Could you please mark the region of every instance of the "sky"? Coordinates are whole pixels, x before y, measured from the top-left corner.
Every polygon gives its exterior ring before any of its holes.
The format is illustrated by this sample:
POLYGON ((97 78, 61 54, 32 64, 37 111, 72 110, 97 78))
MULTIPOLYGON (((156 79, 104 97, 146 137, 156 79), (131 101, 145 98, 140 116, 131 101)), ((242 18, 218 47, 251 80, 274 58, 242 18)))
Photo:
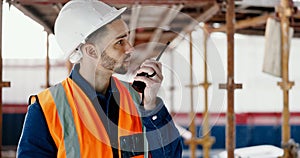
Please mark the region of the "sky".
MULTIPOLYGON (((4 3, 3 6, 3 58, 5 59, 22 58, 20 59, 35 58, 46 58, 46 40, 47 34, 44 30, 42 26, 35 22, 13 6, 9 8, 8 3, 4 3)), ((59 58, 63 55, 55 40, 52 34, 49 37, 49 54, 50 58, 59 58)))

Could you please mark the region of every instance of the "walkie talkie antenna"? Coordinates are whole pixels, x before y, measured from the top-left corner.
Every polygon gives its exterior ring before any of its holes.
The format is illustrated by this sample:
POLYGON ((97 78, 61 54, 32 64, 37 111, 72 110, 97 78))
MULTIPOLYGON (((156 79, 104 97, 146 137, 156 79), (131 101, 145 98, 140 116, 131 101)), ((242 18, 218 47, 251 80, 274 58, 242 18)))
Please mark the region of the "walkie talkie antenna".
POLYGON ((160 53, 156 59, 156 61, 160 61, 159 60, 161 57, 163 53, 170 43, 170 41, 168 41, 161 52, 160 53))

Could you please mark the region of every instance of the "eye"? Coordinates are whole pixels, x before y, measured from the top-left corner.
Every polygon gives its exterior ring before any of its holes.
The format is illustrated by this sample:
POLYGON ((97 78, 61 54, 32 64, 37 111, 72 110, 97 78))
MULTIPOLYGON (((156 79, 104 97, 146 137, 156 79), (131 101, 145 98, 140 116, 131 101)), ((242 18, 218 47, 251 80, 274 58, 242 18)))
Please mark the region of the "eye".
POLYGON ((115 43, 118 45, 123 45, 124 41, 125 40, 120 40, 115 43))

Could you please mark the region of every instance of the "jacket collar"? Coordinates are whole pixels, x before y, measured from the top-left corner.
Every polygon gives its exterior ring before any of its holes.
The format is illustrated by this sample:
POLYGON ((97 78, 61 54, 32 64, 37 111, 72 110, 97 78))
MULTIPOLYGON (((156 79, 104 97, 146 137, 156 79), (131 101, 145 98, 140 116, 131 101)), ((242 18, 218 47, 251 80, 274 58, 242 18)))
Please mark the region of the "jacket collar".
MULTIPOLYGON (((71 72, 69 77, 78 85, 91 100, 95 99, 97 97, 97 93, 93 87, 83 78, 79 72, 80 66, 80 64, 75 64, 71 72)), ((114 92, 118 92, 118 90, 114 82, 114 80, 111 76, 110 83, 110 85, 108 91, 114 92)))

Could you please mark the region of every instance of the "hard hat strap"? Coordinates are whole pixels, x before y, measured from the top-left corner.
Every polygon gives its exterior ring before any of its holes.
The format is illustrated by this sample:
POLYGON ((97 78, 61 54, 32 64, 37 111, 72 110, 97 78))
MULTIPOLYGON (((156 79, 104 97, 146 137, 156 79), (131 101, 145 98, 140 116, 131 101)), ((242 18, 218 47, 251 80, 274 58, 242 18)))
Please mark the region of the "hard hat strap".
POLYGON ((74 63, 78 63, 83 56, 83 54, 81 50, 81 46, 84 44, 80 44, 70 56, 69 58, 70 62, 74 64, 74 63))

